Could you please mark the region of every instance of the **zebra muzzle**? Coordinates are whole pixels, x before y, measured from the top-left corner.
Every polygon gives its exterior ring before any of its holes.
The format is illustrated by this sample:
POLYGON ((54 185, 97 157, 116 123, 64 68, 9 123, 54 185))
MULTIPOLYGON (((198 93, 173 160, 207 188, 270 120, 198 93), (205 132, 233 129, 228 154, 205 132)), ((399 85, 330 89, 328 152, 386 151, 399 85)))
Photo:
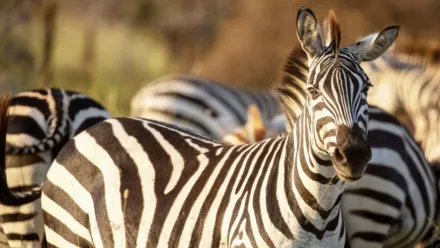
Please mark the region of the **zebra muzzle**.
POLYGON ((354 181, 360 179, 364 172, 367 164, 371 157, 371 149, 368 144, 364 134, 364 131, 356 125, 354 127, 350 128, 344 125, 340 125, 337 129, 337 145, 332 156, 332 160, 336 173, 341 180, 348 181, 354 181))

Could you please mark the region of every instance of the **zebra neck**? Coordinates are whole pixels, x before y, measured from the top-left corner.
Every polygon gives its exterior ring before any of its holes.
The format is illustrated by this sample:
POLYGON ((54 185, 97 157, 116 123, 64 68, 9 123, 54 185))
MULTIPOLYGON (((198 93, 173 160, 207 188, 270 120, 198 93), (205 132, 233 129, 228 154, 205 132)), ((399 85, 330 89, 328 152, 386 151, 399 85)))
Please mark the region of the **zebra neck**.
MULTIPOLYGON (((315 129, 315 124, 312 119, 311 114, 313 108, 306 102, 304 105, 303 111, 300 114, 297 121, 300 124, 295 131, 297 136, 303 135, 302 139, 303 139, 304 143, 303 144, 307 146, 307 149, 311 157, 318 159, 318 165, 323 164, 327 167, 331 165, 331 157, 322 138, 320 136, 321 130, 315 129)), ((332 175, 326 175, 329 176, 334 176, 332 175)))
POLYGON ((319 158, 312 148, 311 140, 309 136, 313 135, 310 131, 309 125, 314 125, 310 121, 306 111, 302 113, 288 137, 287 146, 294 148, 288 149, 287 160, 288 162, 287 167, 291 167, 289 176, 287 175, 291 182, 291 189, 298 205, 303 215, 303 219, 304 223, 310 223, 318 230, 323 231, 335 228, 333 225, 338 225, 339 217, 339 205, 344 187, 343 183, 336 178, 335 170, 330 160, 324 160, 319 158))

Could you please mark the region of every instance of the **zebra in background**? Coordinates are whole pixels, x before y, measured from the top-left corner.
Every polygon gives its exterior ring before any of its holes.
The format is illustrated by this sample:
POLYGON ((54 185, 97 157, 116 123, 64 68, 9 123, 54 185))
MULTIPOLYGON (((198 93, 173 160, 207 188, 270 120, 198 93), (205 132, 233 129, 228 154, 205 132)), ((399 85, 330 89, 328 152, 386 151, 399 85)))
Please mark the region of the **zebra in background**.
POLYGON ((216 140, 220 141, 225 134, 230 132, 236 127, 244 125, 246 121, 247 111, 248 106, 252 104, 256 105, 261 112, 264 121, 270 120, 277 114, 281 113, 281 107, 275 93, 269 90, 254 90, 254 91, 239 89, 212 81, 198 78, 186 75, 173 75, 158 79, 142 88, 133 98, 131 104, 131 116, 152 119, 169 123, 184 127, 216 140))
POLYGON ((39 194, 33 194, 34 200, 26 203, 15 200, 14 194, 19 194, 38 191, 45 179, 48 169, 61 148, 69 139, 89 127, 110 117, 109 113, 97 102, 85 95, 76 92, 60 89, 47 88, 18 93, 12 98, 9 108, 8 124, 5 148, 6 154, 6 172, 7 184, 3 187, 8 187, 13 193, 0 199, 0 212, 1 224, 9 243, 10 247, 39 247, 44 235, 44 228, 39 194))
POLYGON ((407 37, 403 39, 401 37, 393 50, 393 55, 397 57, 398 60, 410 65, 419 64, 425 66, 430 66, 434 64, 438 64, 440 59, 440 43, 438 40, 434 40, 426 39, 426 37, 421 38, 413 37, 407 37))
POLYGON ((419 69, 423 70, 429 67, 438 66, 440 55, 440 47, 438 42, 434 43, 432 41, 424 40, 419 40, 406 37, 400 37, 398 42, 395 44, 386 52, 376 60, 361 64, 364 70, 374 76, 374 73, 386 69, 396 70, 415 69, 419 69))
MULTIPOLYGON (((360 61, 373 59, 387 49, 397 36, 398 28, 390 26, 375 39, 367 39, 340 50, 340 29, 334 13, 330 11, 326 37, 321 36, 316 18, 310 9, 300 8, 297 19, 297 35, 310 59, 311 73, 308 82, 307 100, 302 113, 288 135, 249 145, 226 146, 172 125, 156 121, 134 118, 117 118, 102 122, 78 135, 63 148, 50 169, 43 191, 42 201, 47 241, 49 245, 60 247, 252 247, 343 247, 345 242, 345 229, 339 206, 345 182, 359 180, 372 153, 366 142, 368 113, 367 96, 369 81, 359 65, 360 61)), ((282 95, 285 100, 292 95, 293 86, 286 82, 282 95)), ((284 104, 286 111, 292 111, 290 104, 284 104)))
MULTIPOLYGON (((369 96, 372 103, 394 114, 399 115, 407 116, 413 127, 416 139, 420 142, 429 161, 440 169, 440 67, 437 65, 432 65, 426 64, 422 66, 416 61, 417 57, 413 54, 410 56, 416 58, 408 62, 408 60, 399 61, 399 58, 406 55, 401 52, 402 56, 393 57, 393 55, 388 55, 389 59, 380 64, 374 63, 366 63, 361 66, 372 75, 372 81, 375 86, 374 91, 369 96), (398 61, 397 66, 393 61, 398 61)), ((419 57, 419 61, 424 61, 423 57, 419 57)))
MULTIPOLYGON (((351 247, 409 247, 421 239, 426 245, 439 239, 438 232, 435 225, 439 218, 436 212, 439 206, 438 190, 435 186, 436 179, 431 168, 424 156, 422 151, 410 134, 396 119, 380 109, 369 106, 368 141, 372 148, 372 158, 362 178, 356 182, 347 185, 342 200, 342 208, 343 216, 347 224, 347 232, 351 247), (432 228, 427 232, 428 227, 432 228)), ((299 101, 307 92, 307 82, 308 70, 306 54, 300 48, 296 48, 290 55, 284 70, 283 80, 295 85, 297 96, 291 95, 299 101)), ((257 127, 260 133, 265 131, 265 127, 260 124, 257 119, 253 118, 247 123, 247 127, 243 127, 228 135, 228 140, 240 143, 245 140, 252 140, 248 137, 255 137, 253 126, 257 127)), ((286 114, 291 118, 283 118, 295 121, 300 114, 298 111, 286 114)))

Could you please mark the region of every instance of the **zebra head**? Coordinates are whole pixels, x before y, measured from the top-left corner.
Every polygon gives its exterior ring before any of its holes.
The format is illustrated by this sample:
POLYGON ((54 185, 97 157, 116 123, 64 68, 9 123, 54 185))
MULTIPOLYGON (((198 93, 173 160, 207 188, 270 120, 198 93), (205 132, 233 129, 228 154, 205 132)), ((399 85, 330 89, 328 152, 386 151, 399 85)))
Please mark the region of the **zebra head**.
POLYGON ((371 156, 371 150, 367 143, 367 128, 368 114, 367 93, 370 86, 370 82, 367 76, 360 66, 361 62, 375 59, 383 53, 393 43, 397 36, 399 28, 398 26, 388 27, 378 34, 370 35, 350 46, 345 48, 340 48, 340 41, 341 33, 339 24, 333 11, 331 10, 321 29, 313 13, 310 9, 304 7, 299 10, 297 18, 297 35, 304 50, 307 54, 309 69, 309 74, 307 80, 307 109, 310 116, 312 132, 311 142, 315 153, 325 158, 330 158, 339 177, 347 182, 359 179, 362 175, 371 156))

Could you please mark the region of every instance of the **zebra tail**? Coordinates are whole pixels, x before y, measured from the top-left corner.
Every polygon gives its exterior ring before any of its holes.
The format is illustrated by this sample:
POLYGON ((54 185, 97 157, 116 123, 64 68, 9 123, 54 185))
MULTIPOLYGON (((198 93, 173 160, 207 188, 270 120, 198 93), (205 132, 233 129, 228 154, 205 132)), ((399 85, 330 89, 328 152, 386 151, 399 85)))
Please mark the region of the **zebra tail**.
MULTIPOLYGON (((6 154, 11 155, 28 155, 40 153, 48 151, 53 149, 61 143, 66 135, 66 130, 68 130, 69 122, 63 116, 63 95, 55 95, 53 99, 57 102, 56 106, 56 110, 57 116, 51 120, 50 126, 55 126, 54 132, 49 136, 41 140, 38 144, 23 146, 18 147, 10 144, 6 144, 6 154)), ((62 94, 55 91, 52 91, 52 94, 62 94)))
POLYGON ((40 197, 41 187, 37 187, 37 188, 28 192, 22 193, 15 193, 10 190, 7 183, 6 172, 6 140, 8 124, 8 108, 10 104, 12 97, 8 95, 3 95, 5 96, 0 96, 0 167, 0 203, 4 205, 12 206, 16 206, 21 205, 32 202, 40 197))
POLYGON ((50 136, 43 139, 37 144, 25 146, 18 147, 10 144, 6 144, 6 154, 11 155, 30 155, 45 152, 51 150, 55 147, 61 144, 65 135, 57 128, 57 130, 54 134, 53 136, 50 136))

